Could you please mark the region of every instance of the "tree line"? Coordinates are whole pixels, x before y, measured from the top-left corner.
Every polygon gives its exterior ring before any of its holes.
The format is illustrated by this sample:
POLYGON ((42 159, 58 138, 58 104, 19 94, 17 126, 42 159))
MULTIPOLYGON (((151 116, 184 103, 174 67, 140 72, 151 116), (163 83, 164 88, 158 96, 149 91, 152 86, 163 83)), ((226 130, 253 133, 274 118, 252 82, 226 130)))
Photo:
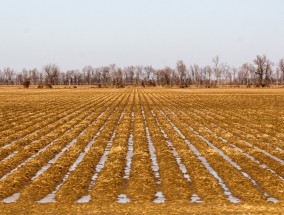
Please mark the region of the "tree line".
POLYGON ((167 67, 156 69, 151 66, 129 66, 121 68, 114 64, 108 66, 98 67, 86 66, 80 70, 75 70, 61 71, 57 65, 53 64, 47 64, 40 71, 36 68, 28 70, 24 68, 21 72, 16 72, 12 69, 7 67, 0 71, 0 84, 5 85, 22 85, 27 88, 32 84, 36 85, 40 88, 45 87, 51 88, 54 85, 95 85, 99 87, 106 87, 110 86, 115 87, 135 86, 152 87, 156 86, 173 87, 178 87, 185 88, 193 85, 197 87, 216 87, 225 85, 228 86, 247 86, 266 87, 272 85, 284 85, 284 59, 281 59, 278 64, 274 64, 264 55, 257 55, 252 63, 245 63, 238 68, 229 66, 225 63, 221 63, 219 56, 213 57, 211 65, 202 67, 196 64, 188 66, 181 60, 177 62, 175 68, 167 67))

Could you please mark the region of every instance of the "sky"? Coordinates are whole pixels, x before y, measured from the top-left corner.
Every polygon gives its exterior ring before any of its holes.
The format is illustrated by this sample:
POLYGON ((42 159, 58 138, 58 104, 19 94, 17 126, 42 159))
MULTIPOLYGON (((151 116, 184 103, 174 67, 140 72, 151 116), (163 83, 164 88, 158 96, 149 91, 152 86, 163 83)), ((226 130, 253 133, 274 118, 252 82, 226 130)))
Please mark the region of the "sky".
POLYGON ((246 62, 252 62, 256 55, 266 54, 269 59, 276 63, 284 56, 284 0, 278 0, 23 0, 0 0, 0 70, 8 66, 18 71, 22 69, 40 68, 49 63, 57 64, 62 70, 79 69, 87 65, 96 66, 103 66, 115 63, 122 67, 129 65, 151 65, 156 68, 167 66, 175 67, 177 61, 182 60, 189 65, 198 64, 203 66, 212 64, 212 57, 219 55, 221 62, 237 67, 246 62))

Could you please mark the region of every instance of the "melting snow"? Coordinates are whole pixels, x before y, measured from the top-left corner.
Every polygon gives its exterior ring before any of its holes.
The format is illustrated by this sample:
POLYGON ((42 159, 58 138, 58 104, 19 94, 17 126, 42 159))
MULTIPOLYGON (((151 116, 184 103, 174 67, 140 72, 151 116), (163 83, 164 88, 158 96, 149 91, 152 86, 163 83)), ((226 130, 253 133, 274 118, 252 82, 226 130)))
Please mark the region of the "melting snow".
POLYGON ((175 125, 166 115, 161 109, 160 111, 165 117, 168 121, 173 127, 176 132, 182 137, 187 144, 188 146, 202 163, 205 167, 215 178, 221 186, 224 191, 224 194, 228 197, 227 199, 231 202, 235 203, 239 203, 240 201, 241 200, 236 197, 234 197, 230 190, 222 179, 218 174, 211 166, 205 157, 202 156, 202 155, 194 145, 190 143, 190 142, 175 125))
POLYGON ((117 202, 119 203, 126 204, 124 203, 129 203, 131 201, 129 197, 125 194, 120 194, 118 197, 117 202))
POLYGON ((159 203, 163 203, 167 200, 166 199, 161 191, 160 191, 155 194, 156 198, 153 202, 159 204, 159 203))
MULTIPOLYGON (((92 180, 90 184, 89 185, 88 192, 90 193, 92 189, 95 184, 98 177, 98 175, 104 167, 108 157, 110 150, 112 146, 113 141, 116 135, 117 129, 118 131, 118 126, 120 123, 122 119, 125 114, 125 112, 123 111, 119 119, 116 127, 111 137, 111 138, 108 143, 103 154, 100 159, 99 163, 96 166, 96 171, 94 175, 92 176, 92 180)), ((84 198, 83 200, 90 202, 91 198, 84 198)), ((82 199, 81 197, 80 199, 75 202, 79 203, 82 203, 82 199)), ((84 201, 83 203, 85 203, 84 201)))
POLYGON ((13 195, 6 198, 1 201, 4 203, 13 203, 17 202, 18 198, 19 200, 20 194, 21 193, 17 193, 13 194, 13 195))

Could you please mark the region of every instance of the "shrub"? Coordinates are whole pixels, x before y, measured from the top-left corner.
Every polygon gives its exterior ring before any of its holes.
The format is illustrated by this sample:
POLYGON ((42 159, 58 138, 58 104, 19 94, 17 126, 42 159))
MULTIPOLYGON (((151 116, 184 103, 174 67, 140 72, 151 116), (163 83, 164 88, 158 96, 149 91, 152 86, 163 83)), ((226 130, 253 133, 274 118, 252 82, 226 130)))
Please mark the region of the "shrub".
POLYGON ((30 80, 28 79, 27 79, 23 81, 23 87, 27 89, 28 87, 29 89, 30 84, 30 80))

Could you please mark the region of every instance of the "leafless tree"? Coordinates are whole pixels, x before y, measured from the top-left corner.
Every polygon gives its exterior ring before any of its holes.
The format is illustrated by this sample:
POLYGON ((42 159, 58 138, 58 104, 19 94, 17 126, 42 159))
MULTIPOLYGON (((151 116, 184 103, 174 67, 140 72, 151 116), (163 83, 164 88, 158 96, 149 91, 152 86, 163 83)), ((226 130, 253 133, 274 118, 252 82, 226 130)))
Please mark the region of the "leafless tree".
POLYGON ((231 69, 232 80, 232 84, 235 84, 233 85, 237 84, 237 80, 238 68, 234 67, 231 69))
POLYGON ((104 70, 101 68, 95 68, 94 71, 94 78, 93 76, 94 80, 94 83, 98 85, 98 87, 101 87, 102 71, 104 70))
POLYGON ((220 83, 222 78, 222 76, 226 71, 228 71, 228 66, 226 64, 222 63, 220 63, 220 61, 219 56, 215 56, 212 60, 213 64, 213 71, 215 75, 217 82, 217 87, 220 83))
POLYGON ((0 84, 3 84, 4 82, 4 74, 0 68, 0 84))
POLYGON ((191 78, 192 83, 196 85, 196 86, 200 86, 202 84, 203 80, 202 78, 203 74, 202 75, 203 71, 202 68, 201 68, 196 64, 194 64, 194 65, 190 67, 191 75, 190 80, 191 78))
POLYGON ((134 82, 135 68, 134 66, 127 66, 129 67, 125 67, 123 70, 125 81, 126 85, 133 85, 134 82))
POLYGON ((121 68, 119 68, 115 67, 115 69, 114 67, 112 72, 113 80, 113 85, 117 87, 123 87, 123 74, 121 68))
POLYGON ((278 67, 280 74, 281 80, 281 84, 284 84, 284 59, 281 59, 279 62, 279 66, 278 67))
POLYGON ((141 84, 142 85, 142 83, 141 83, 143 78, 142 75, 143 71, 143 67, 141 66, 136 66, 135 68, 135 72, 136 76, 135 74, 135 80, 136 86, 139 86, 141 84))
POLYGON ((45 66, 44 67, 43 69, 46 75, 46 84, 51 85, 49 86, 56 84, 58 80, 60 70, 59 72, 59 70, 58 66, 54 64, 49 64, 45 66))
POLYGON ((84 75, 84 79, 86 83, 86 84, 90 85, 91 83, 91 77, 93 73, 94 70, 92 66, 87 66, 82 69, 84 75))
POLYGON ((154 75, 155 71, 152 66, 146 66, 145 68, 144 66, 145 76, 145 81, 148 86, 152 86, 153 85, 154 75))
POLYGON ((95 84, 99 86, 111 86, 115 87, 128 85, 139 86, 175 86, 186 87, 192 84, 199 86, 203 86, 210 87, 214 84, 235 85, 245 85, 250 86, 254 84, 258 86, 265 86, 271 83, 284 84, 284 59, 280 60, 274 73, 273 69, 273 65, 265 56, 257 56, 253 64, 244 64, 238 68, 230 67, 220 61, 219 56, 212 58, 213 66, 208 66, 202 67, 196 64, 187 67, 183 61, 178 61, 175 68, 167 67, 155 70, 152 66, 128 66, 122 69, 114 64, 107 66, 94 68, 90 66, 83 67, 83 70, 70 70, 66 72, 61 72, 55 64, 49 64, 44 67, 42 71, 38 71, 37 69, 25 70, 16 73, 13 69, 7 68, 0 70, 0 84, 23 84, 24 80, 30 80, 30 84, 38 84, 42 86, 45 83, 50 85, 59 84, 79 85, 84 84, 95 84))
POLYGON ((29 75, 31 82, 31 84, 37 84, 39 81, 39 71, 35 68, 30 70, 29 71, 29 75))
POLYGON ((30 75, 29 71, 28 71, 25 69, 23 69, 22 72, 22 77, 21 84, 22 84, 24 88, 29 88, 31 81, 30 75))
POLYGON ((207 66, 203 68, 203 74, 206 86, 207 87, 211 87, 212 74, 213 72, 212 68, 209 66, 207 66))
POLYGON ((238 75, 239 83, 242 85, 249 85, 250 68, 250 65, 247 63, 243 64, 239 71, 238 75))
POLYGON ((163 71, 164 78, 165 80, 165 84, 169 86, 172 86, 173 82, 173 75, 171 75, 175 72, 174 71, 172 68, 168 67, 166 67, 163 71))
POLYGON ((15 75, 15 74, 14 70, 8 67, 3 69, 4 80, 5 84, 13 84, 13 79, 15 75))
POLYGON ((259 77, 258 78, 257 86, 262 87, 269 85, 270 80, 272 72, 272 62, 270 62, 264 54, 263 56, 257 55, 255 61, 254 59, 254 63, 256 66, 254 69, 255 74, 259 77))
POLYGON ((102 68, 102 83, 105 85, 112 84, 110 83, 111 81, 111 77, 110 68, 106 66, 102 68))
POLYGON ((229 85, 232 84, 232 71, 230 67, 224 67, 224 73, 225 85, 229 85))
POLYGON ((181 60, 179 60, 176 65, 177 73, 178 71, 180 81, 180 85, 181 87, 185 87, 186 83, 186 74, 187 68, 183 61, 181 60))
POLYGON ((69 70, 66 72, 66 76, 69 86, 74 83, 75 79, 75 70, 69 70))

